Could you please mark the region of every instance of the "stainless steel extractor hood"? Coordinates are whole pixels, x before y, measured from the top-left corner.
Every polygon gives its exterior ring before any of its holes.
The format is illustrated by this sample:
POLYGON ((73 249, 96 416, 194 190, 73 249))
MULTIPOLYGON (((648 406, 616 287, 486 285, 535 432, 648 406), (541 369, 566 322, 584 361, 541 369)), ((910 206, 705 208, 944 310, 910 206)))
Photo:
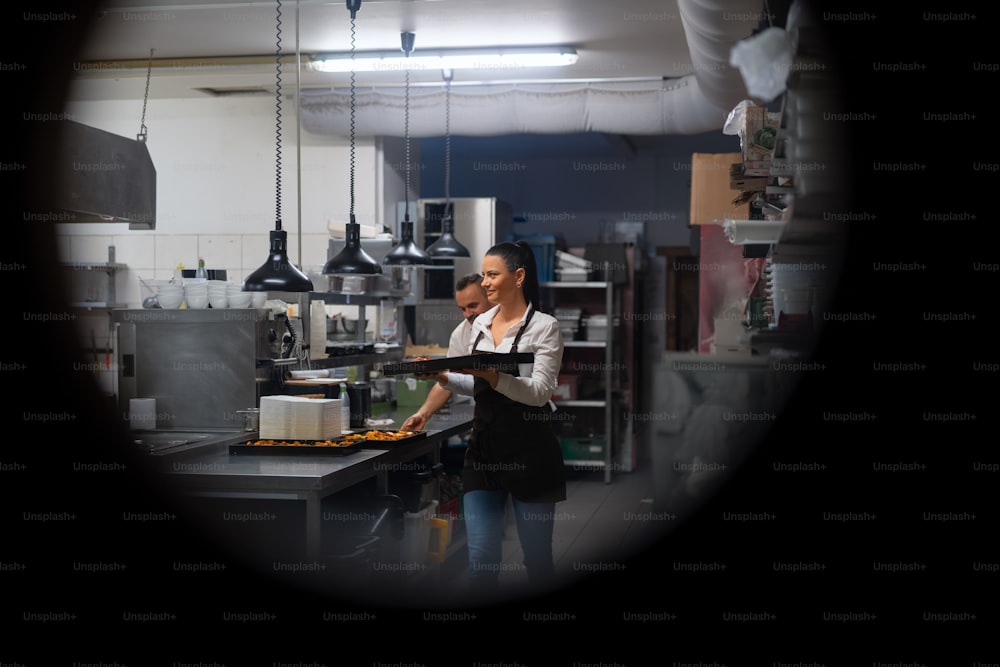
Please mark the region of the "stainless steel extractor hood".
POLYGON ((76 122, 59 120, 59 132, 55 151, 56 157, 52 166, 54 190, 52 204, 56 209, 70 213, 64 221, 77 222, 129 222, 129 229, 155 230, 156 212, 156 172, 145 142, 131 139, 76 122))

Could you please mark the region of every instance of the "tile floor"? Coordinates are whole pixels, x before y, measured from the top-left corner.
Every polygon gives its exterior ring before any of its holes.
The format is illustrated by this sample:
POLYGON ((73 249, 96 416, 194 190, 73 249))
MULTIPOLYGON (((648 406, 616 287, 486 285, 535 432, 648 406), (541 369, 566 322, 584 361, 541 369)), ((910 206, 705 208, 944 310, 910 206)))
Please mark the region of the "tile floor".
MULTIPOLYGON (((612 567, 639 551, 657 537, 658 523, 650 520, 653 493, 651 465, 646 462, 638 465, 634 471, 613 474, 611 483, 605 483, 603 472, 567 469, 567 499, 556 506, 553 547, 556 570, 561 582, 569 583, 600 568, 612 567)), ((510 517, 505 528, 503 547, 503 561, 500 577, 501 590, 517 596, 527 590, 527 575, 522 563, 522 554, 514 521, 510 517)), ((447 583, 460 593, 464 585, 466 563, 463 549, 442 566, 438 581, 447 583)))

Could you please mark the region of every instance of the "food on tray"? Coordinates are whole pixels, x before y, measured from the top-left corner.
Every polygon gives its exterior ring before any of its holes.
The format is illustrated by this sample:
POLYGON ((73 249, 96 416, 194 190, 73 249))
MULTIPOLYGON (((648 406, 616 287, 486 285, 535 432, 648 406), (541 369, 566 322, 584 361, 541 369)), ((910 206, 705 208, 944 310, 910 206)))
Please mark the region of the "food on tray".
POLYGON ((353 445, 353 442, 345 440, 335 440, 303 441, 296 440, 292 441, 284 441, 269 439, 263 439, 265 440, 248 441, 246 445, 253 446, 301 446, 324 447, 343 447, 353 445))
POLYGON ((390 441, 396 441, 406 439, 414 436, 417 433, 413 431, 391 431, 369 430, 364 432, 356 433, 343 436, 343 439, 351 441, 367 440, 390 441))

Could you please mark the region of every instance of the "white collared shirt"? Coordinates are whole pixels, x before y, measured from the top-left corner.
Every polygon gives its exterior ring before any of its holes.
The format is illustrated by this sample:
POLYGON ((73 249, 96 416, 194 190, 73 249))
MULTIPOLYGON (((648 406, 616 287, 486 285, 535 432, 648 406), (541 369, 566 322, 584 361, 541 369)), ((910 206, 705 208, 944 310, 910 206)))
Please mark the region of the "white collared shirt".
MULTIPOLYGON (((495 390, 512 400, 529 405, 541 406, 551 402, 551 397, 557 386, 557 380, 563 357, 563 343, 558 321, 547 313, 536 312, 525 329, 518 344, 517 352, 529 352, 534 354, 534 363, 519 364, 519 377, 501 372, 495 390)), ((530 304, 521 320, 509 327, 499 345, 495 346, 490 326, 500 306, 494 307, 478 316, 472 324, 470 341, 464 354, 483 352, 509 353, 526 317, 531 310, 530 304), (478 337, 479 341, 475 351, 471 348, 478 337)), ((472 375, 448 372, 448 384, 443 387, 454 393, 472 395, 474 380, 472 375)))
POLYGON ((472 325, 467 319, 463 318, 450 335, 448 351, 448 356, 451 357, 467 355, 472 342, 472 325))

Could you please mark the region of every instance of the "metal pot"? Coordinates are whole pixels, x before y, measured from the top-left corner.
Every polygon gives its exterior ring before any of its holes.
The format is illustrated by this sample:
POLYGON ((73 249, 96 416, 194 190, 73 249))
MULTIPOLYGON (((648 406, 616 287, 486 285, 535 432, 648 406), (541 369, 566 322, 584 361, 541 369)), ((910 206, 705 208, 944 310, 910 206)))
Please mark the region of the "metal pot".
POLYGON ((343 334, 355 335, 357 333, 358 319, 350 319, 338 313, 327 318, 327 333, 332 335, 343 334))

